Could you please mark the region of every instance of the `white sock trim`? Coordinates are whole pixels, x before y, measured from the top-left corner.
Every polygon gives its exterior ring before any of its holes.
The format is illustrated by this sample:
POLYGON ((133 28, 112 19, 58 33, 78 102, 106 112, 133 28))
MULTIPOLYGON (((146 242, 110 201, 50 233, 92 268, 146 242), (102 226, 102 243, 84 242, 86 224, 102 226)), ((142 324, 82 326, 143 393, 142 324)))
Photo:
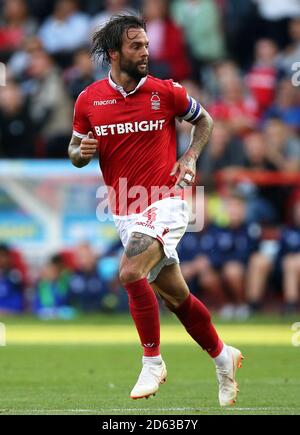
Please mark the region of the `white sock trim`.
POLYGON ((142 360, 143 364, 161 364, 162 360, 162 359, 161 355, 157 355, 159 356, 151 357, 143 356, 142 360))
POLYGON ((228 347, 224 344, 223 348, 221 352, 218 356, 219 357, 214 358, 214 363, 215 361, 216 366, 221 367, 225 366, 228 362, 228 356, 229 358, 228 351, 228 347))

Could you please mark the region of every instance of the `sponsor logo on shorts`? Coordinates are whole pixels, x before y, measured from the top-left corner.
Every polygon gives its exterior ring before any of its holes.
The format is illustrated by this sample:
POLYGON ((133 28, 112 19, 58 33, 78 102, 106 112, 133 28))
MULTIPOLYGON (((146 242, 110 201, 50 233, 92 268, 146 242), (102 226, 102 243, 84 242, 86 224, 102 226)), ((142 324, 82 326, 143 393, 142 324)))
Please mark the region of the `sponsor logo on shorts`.
POLYGON ((155 230, 155 227, 148 222, 137 222, 136 225, 137 225, 149 228, 152 230, 155 230))
POLYGON ((157 209, 157 207, 153 207, 143 214, 143 217, 147 217, 147 223, 151 224, 156 221, 157 215, 155 212, 157 209))
POLYGON ((198 186, 191 186, 181 189, 176 187, 160 186, 151 186, 151 191, 144 186, 129 186, 127 178, 119 178, 118 189, 110 186, 101 185, 97 191, 97 198, 99 201, 96 212, 99 222, 105 222, 115 220, 115 215, 124 216, 136 215, 134 221, 136 225, 154 230, 157 224, 158 215, 162 226, 159 231, 161 238, 172 230, 166 225, 170 222, 176 223, 183 231, 198 232, 203 229, 205 220, 204 215, 205 204, 204 203, 204 187, 198 186))

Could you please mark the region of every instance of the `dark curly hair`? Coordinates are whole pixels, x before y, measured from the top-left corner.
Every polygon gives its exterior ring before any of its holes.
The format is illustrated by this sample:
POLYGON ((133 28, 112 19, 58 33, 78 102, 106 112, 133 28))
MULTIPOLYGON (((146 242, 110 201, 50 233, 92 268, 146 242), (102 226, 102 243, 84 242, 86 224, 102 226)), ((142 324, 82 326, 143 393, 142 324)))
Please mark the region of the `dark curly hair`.
POLYGON ((109 50, 120 51, 122 47, 123 37, 124 32, 128 32, 129 29, 134 28, 140 28, 146 30, 146 24, 144 20, 140 17, 132 15, 121 14, 115 15, 102 27, 94 33, 93 38, 93 43, 92 47, 91 52, 92 57, 97 60, 103 56, 103 64, 110 64, 110 59, 109 50))

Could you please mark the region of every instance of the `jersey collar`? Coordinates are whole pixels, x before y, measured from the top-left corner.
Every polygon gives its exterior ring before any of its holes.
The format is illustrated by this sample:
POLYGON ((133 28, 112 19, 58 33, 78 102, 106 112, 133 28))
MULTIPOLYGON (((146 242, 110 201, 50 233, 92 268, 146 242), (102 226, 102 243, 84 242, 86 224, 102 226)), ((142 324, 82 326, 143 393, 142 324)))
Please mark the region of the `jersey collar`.
POLYGON ((147 76, 142 78, 135 89, 132 91, 128 93, 126 92, 122 86, 116 84, 112 79, 111 75, 111 71, 109 71, 108 78, 110 86, 114 89, 121 93, 124 98, 137 92, 138 89, 146 82, 147 78, 147 76))

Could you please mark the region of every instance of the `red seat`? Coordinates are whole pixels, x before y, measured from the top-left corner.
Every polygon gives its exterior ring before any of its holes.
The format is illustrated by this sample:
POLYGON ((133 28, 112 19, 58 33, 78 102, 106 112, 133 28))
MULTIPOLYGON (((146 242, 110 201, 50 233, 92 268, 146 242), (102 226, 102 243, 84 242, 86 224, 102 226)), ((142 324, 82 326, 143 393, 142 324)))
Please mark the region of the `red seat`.
POLYGON ((69 269, 74 270, 76 269, 76 260, 74 251, 70 250, 64 250, 59 253, 62 257, 65 267, 69 269))
POLYGON ((11 251, 10 249, 10 254, 12 267, 17 269, 21 272, 23 279, 24 284, 25 282, 25 288, 29 281, 28 265, 27 267, 27 265, 22 254, 18 250, 14 249, 12 249, 11 251))

